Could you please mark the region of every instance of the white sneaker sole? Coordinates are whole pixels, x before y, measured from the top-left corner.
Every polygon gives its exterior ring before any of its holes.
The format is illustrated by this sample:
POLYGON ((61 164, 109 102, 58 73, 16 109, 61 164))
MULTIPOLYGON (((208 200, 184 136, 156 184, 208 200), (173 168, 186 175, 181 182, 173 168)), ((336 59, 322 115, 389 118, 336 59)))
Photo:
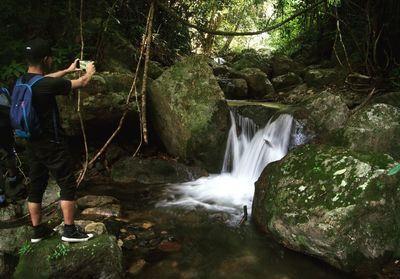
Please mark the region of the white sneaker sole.
POLYGON ((83 242, 87 241, 92 238, 93 238, 94 235, 92 234, 88 234, 87 233, 88 237, 79 239, 75 238, 70 238, 62 236, 62 241, 69 242, 83 242))
POLYGON ((37 243, 41 241, 42 240, 44 239, 42 238, 38 238, 40 239, 31 239, 31 243, 37 243))

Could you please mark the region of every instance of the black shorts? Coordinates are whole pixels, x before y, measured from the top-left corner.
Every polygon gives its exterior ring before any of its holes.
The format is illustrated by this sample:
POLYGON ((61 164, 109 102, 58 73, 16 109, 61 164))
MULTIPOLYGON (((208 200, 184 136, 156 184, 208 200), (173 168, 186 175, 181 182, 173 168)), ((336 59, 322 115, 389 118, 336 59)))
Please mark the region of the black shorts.
POLYGON ((65 142, 56 143, 49 140, 28 141, 27 148, 27 155, 29 163, 29 169, 30 185, 28 189, 28 202, 41 203, 42 201, 43 195, 48 184, 49 174, 53 177, 60 188, 60 199, 71 201, 75 200, 77 186, 75 177, 73 171, 73 164, 71 155, 65 142))

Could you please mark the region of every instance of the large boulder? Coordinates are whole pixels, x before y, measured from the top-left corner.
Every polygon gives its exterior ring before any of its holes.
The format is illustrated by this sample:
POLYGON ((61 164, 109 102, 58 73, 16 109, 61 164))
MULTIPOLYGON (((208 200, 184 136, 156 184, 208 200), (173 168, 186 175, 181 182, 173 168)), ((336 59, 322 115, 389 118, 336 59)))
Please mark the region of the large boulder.
POLYGON ((169 153, 185 161, 193 161, 211 171, 219 171, 222 163, 225 142, 229 128, 229 110, 223 94, 208 62, 208 58, 204 56, 190 56, 168 69, 156 80, 152 82, 149 97, 152 123, 169 153))
POLYGON ((14 274, 14 279, 30 278, 34 279, 57 278, 76 278, 82 279, 86 278, 115 279, 123 278, 122 265, 122 254, 121 250, 117 244, 115 237, 107 235, 100 235, 89 241, 73 244, 63 243, 58 236, 38 243, 29 247, 23 250, 26 251, 21 254, 18 265, 14 274))
POLYGON ((255 99, 262 99, 274 96, 275 92, 274 88, 267 75, 258 68, 246 68, 241 70, 238 76, 246 80, 248 86, 248 90, 249 96, 255 99))
POLYGON ((269 165, 264 171, 256 183, 252 214, 255 222, 262 230, 269 233, 282 244, 289 248, 318 258, 340 269, 347 271, 355 271, 367 268, 376 268, 399 255, 400 213, 400 175, 389 177, 386 173, 396 162, 387 155, 360 153, 335 147, 308 145, 295 149, 280 161, 269 165))
POLYGON ((374 104, 366 107, 357 112, 350 117, 345 129, 344 135, 348 142, 351 149, 363 151, 374 151, 383 153, 387 153, 398 159, 400 158, 400 142, 397 140, 400 136, 400 108, 385 104, 374 104))

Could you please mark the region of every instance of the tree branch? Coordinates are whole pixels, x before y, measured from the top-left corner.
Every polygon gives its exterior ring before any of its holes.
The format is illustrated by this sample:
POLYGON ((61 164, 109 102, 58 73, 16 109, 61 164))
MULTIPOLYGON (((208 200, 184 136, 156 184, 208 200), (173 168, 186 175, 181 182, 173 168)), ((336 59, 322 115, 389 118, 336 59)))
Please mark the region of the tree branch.
POLYGON ((172 10, 163 4, 158 1, 155 2, 160 8, 172 16, 176 20, 189 27, 196 29, 201 32, 210 34, 214 35, 229 36, 250 36, 257 35, 271 31, 277 29, 287 23, 301 15, 317 7, 321 4, 326 2, 328 0, 322 0, 296 13, 284 20, 279 23, 269 26, 263 29, 258 31, 238 32, 231 32, 216 30, 211 30, 205 27, 196 25, 189 22, 183 19, 179 16, 172 10))

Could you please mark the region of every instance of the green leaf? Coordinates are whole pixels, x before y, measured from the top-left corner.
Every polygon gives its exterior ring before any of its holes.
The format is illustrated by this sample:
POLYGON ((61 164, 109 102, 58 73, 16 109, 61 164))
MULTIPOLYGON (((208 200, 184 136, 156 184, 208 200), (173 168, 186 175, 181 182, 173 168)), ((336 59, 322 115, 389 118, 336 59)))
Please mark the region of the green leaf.
POLYGON ((397 164, 397 165, 388 171, 388 175, 391 176, 399 172, 400 170, 400 164, 397 164))

